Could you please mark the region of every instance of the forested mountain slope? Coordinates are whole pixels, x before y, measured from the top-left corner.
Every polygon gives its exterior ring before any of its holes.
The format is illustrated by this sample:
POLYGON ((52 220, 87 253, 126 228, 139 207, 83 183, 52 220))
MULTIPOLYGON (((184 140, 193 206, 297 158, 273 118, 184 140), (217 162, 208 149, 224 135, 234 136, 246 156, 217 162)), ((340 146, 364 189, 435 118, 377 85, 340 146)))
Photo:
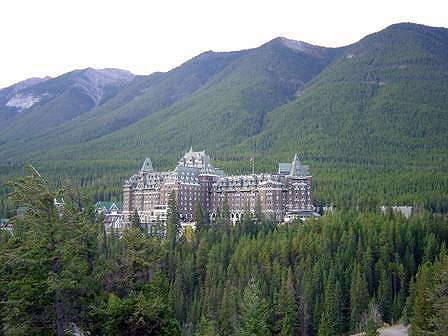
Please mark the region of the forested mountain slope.
POLYGON ((440 164, 440 154, 448 147, 448 85, 448 30, 431 28, 409 24, 398 24, 378 33, 373 34, 346 49, 336 61, 328 67, 302 91, 297 99, 269 113, 267 123, 257 140, 264 149, 288 150, 299 147, 313 156, 323 156, 355 161, 373 160, 379 162, 400 160, 403 156, 420 165, 425 158, 425 165, 433 163, 440 164))
POLYGON ((240 173, 250 172, 248 158, 256 148, 256 170, 272 171, 279 160, 289 160, 295 151, 312 167, 317 201, 326 203, 343 202, 359 204, 361 197, 363 203, 417 203, 437 209, 448 209, 447 147, 448 117, 448 29, 404 23, 390 26, 349 46, 340 48, 324 48, 282 38, 275 39, 257 48, 235 52, 205 52, 169 72, 137 77, 105 102, 43 129, 24 118, 21 125, 25 130, 32 124, 36 132, 3 131, 0 158, 6 175, 13 173, 26 159, 57 176, 72 175, 98 190, 108 175, 107 191, 102 198, 120 195, 121 178, 137 169, 140 159, 149 155, 158 169, 170 168, 182 152, 191 146, 208 151, 226 171, 240 173))
MULTIPOLYGON (((235 144, 261 130, 266 113, 292 99, 296 91, 321 71, 337 54, 337 50, 322 48, 282 38, 278 38, 258 48, 239 52, 216 53, 206 52, 165 74, 156 73, 140 80, 138 84, 133 83, 106 103, 38 137, 33 137, 4 147, 5 151, 0 150, 6 156, 29 155, 29 149, 23 150, 23 141, 32 148, 53 149, 55 145, 84 143, 94 151, 88 151, 95 157, 96 151, 117 144, 123 149, 134 149, 136 144, 148 144, 152 149, 163 153, 169 150, 180 150, 187 142, 209 147, 219 148, 224 144, 235 144), (94 143, 87 141, 97 139, 94 143)), ((87 153, 81 145, 80 153, 87 153)), ((41 157, 41 153, 31 154, 41 157)))
POLYGON ((198 56, 167 73, 155 73, 149 76, 142 77, 139 81, 135 81, 128 87, 107 103, 94 109, 74 120, 50 132, 44 137, 37 141, 51 146, 56 138, 60 139, 63 143, 78 143, 97 138, 138 122, 141 119, 166 108, 192 94, 204 85, 210 78, 244 53, 244 52, 214 53, 210 52, 198 56), (208 53, 210 57, 206 57, 208 53))

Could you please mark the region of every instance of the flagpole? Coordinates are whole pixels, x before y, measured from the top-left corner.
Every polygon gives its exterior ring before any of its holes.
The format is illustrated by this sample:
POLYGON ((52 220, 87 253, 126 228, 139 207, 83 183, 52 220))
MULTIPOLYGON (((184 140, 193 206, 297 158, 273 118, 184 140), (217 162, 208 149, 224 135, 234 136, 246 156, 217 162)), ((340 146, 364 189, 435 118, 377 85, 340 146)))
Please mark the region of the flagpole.
POLYGON ((256 142, 254 142, 254 148, 252 158, 252 173, 254 176, 255 172, 255 154, 256 146, 256 142))

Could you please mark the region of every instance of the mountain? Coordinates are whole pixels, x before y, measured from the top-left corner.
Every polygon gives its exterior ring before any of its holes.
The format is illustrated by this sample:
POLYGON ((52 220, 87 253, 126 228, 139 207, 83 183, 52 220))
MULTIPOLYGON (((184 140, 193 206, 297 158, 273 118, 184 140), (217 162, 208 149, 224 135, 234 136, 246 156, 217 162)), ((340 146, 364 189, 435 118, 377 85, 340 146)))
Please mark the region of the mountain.
POLYGON ((448 209, 448 180, 444 172, 448 164, 448 114, 448 30, 403 22, 372 34, 349 46, 338 48, 327 48, 279 37, 257 48, 233 52, 205 52, 166 73, 155 73, 148 76, 128 76, 104 94, 94 94, 85 86, 74 84, 81 73, 75 72, 37 83, 14 94, 29 94, 43 99, 27 109, 16 108, 11 117, 6 117, 5 108, 0 108, 0 115, 6 122, 0 131, 0 161, 16 164, 24 160, 35 162, 59 176, 70 166, 74 175, 94 177, 103 174, 94 162, 99 159, 117 184, 115 191, 119 193, 120 177, 134 169, 141 158, 150 155, 158 167, 170 166, 182 151, 192 146, 208 150, 221 166, 234 172, 248 172, 250 168, 244 158, 256 149, 258 170, 274 170, 276 161, 289 159, 295 151, 313 167, 317 199, 328 203, 348 199, 351 203, 362 197, 382 202, 432 202, 448 209), (40 87, 62 88, 52 104, 44 99, 45 90, 40 87), (76 168, 80 161, 84 168, 76 168))
POLYGON ((426 165, 441 162, 435 157, 448 147, 448 115, 447 110, 448 85, 448 30, 411 24, 397 24, 377 33, 368 36, 357 43, 346 48, 339 58, 321 72, 300 94, 296 99, 270 112, 265 126, 257 140, 262 148, 284 150, 300 147, 316 156, 322 156, 323 149, 326 157, 332 156, 349 160, 377 159, 379 164, 387 160, 395 160, 400 156, 406 156, 416 164, 426 165))
POLYGON ((118 93, 134 79, 134 75, 128 71, 117 69, 107 69, 97 70, 89 68, 81 70, 76 70, 55 78, 32 78, 4 89, 0 90, 0 117, 2 121, 0 128, 2 141, 19 139, 44 132, 69 120, 73 119, 95 107, 103 104, 118 93))
POLYGON ((175 150, 179 151, 178 141, 193 143, 202 146, 214 144, 216 148, 237 143, 261 130, 265 115, 274 108, 294 99, 296 92, 321 71, 337 54, 340 50, 318 47, 281 38, 277 38, 258 48, 236 52, 205 52, 180 66, 166 73, 157 73, 141 78, 136 79, 127 87, 103 105, 96 107, 74 119, 35 137, 17 139, 17 146, 10 142, 3 152, 5 156, 30 155, 40 158, 43 153, 29 149, 53 150, 55 142, 59 145, 75 145, 96 142, 99 149, 103 143, 109 147, 109 137, 113 137, 112 143, 134 148, 136 143, 151 143, 153 148, 158 148, 160 153, 175 150), (158 131, 166 132, 166 137, 160 137, 158 131), (157 145, 158 140, 164 141, 164 146, 157 145), (149 131, 156 128, 157 132, 149 131))

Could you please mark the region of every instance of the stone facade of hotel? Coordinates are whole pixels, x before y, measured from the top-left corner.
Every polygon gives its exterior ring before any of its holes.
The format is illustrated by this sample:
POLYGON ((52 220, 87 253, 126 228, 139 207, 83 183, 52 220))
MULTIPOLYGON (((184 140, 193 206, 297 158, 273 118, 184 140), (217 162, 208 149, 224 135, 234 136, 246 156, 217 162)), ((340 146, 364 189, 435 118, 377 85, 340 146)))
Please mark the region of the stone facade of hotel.
POLYGON ((123 205, 124 225, 129 224, 136 208, 142 222, 150 225, 158 220, 164 221, 169 197, 172 191, 175 191, 179 214, 183 222, 192 222, 194 218, 195 205, 198 201, 204 211, 205 209, 212 219, 216 217, 217 211, 221 208, 226 197, 229 205, 231 220, 235 222, 240 219, 245 211, 255 212, 257 201, 261 205, 261 209, 266 216, 280 222, 297 217, 313 216, 312 179, 310 175, 308 166, 302 165, 296 155, 291 163, 279 163, 278 173, 266 173, 237 176, 226 176, 222 170, 213 167, 210 157, 203 151, 195 152, 191 149, 182 158, 173 171, 165 172, 155 172, 150 159, 146 158, 139 172, 126 180, 123 186, 123 205))

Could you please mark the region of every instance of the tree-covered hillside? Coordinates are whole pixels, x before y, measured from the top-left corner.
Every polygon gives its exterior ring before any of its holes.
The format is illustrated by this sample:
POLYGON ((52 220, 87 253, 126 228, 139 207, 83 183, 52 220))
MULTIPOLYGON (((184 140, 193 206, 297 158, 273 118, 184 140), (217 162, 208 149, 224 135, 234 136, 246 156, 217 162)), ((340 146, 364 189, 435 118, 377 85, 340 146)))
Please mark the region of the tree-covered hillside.
MULTIPOLYGON (((1 136, 0 159, 2 181, 26 160, 59 179, 68 174, 79 179, 95 198, 119 197, 122 178, 137 170, 143 157, 150 156, 157 169, 172 169, 179 156, 191 146, 208 151, 217 165, 229 173, 250 173, 249 157, 256 151, 256 171, 275 171, 277 162, 290 160, 295 152, 312 168, 317 203, 371 207, 381 204, 407 203, 425 206, 435 211, 448 211, 447 147, 448 107, 448 29, 398 23, 347 47, 331 49, 279 38, 253 49, 226 53, 206 52, 170 71, 136 78, 108 101, 52 128, 20 135, 14 141, 5 130, 1 136)), ((34 127, 30 121, 26 127, 34 127)))

